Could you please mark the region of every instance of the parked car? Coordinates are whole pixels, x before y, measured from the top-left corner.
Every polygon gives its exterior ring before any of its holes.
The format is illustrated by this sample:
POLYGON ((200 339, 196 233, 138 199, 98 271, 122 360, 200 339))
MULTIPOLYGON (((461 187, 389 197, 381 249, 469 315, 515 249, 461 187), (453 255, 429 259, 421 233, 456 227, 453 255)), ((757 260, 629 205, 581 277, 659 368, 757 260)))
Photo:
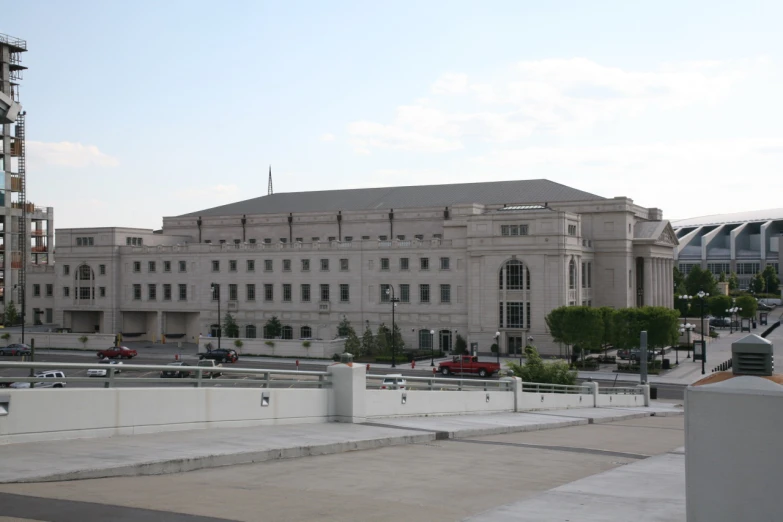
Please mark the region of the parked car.
POLYGON ((399 389, 402 390, 406 389, 407 381, 403 378, 402 374, 388 374, 384 379, 380 387, 381 390, 389 389, 390 390, 395 390, 399 389))
POLYGON ((121 373, 121 368, 118 367, 124 363, 120 361, 111 360, 106 358, 98 362, 102 364, 108 365, 108 367, 92 369, 88 369, 87 374, 88 377, 107 377, 109 368, 111 368, 114 374, 121 373))
POLYGON ((215 349, 207 351, 205 354, 199 354, 199 360, 210 359, 219 361, 224 363, 227 362, 235 363, 238 359, 237 351, 230 349, 224 349, 215 349))
POLYGON ((0 347, 0 356, 24 356, 31 355, 31 349, 28 345, 24 344, 11 344, 5 347, 0 347))
POLYGON ((731 324, 731 319, 727 317, 721 318, 716 318, 714 317, 709 320, 709 326, 716 327, 729 327, 731 324))
POLYGON ((191 372, 182 369, 190 365, 184 362, 173 362, 166 365, 172 367, 170 370, 165 370, 161 371, 160 376, 162 378, 184 378, 189 376, 191 372))
POLYGON ((630 355, 630 350, 628 349, 618 349, 616 353, 616 355, 619 359, 624 360, 625 360, 629 359, 630 355))
POLYGON ((772 307, 772 308, 783 305, 783 299, 779 298, 762 298, 757 300, 760 304, 763 303, 764 305, 772 307))
MULTIPOLYGON (((640 359, 641 350, 637 349, 629 350, 629 359, 632 361, 639 361, 640 359)), ((662 355, 660 350, 657 351, 652 349, 647 349, 647 357, 648 361, 652 360, 656 357, 662 355)))
POLYGON ((758 310, 761 311, 770 311, 774 310, 775 307, 771 305, 764 303, 766 302, 759 301, 758 304, 758 310))
MULTIPOLYGON (((222 367, 222 364, 218 363, 211 359, 203 359, 205 360, 200 360, 197 364, 198 367, 213 368, 217 369, 222 367)), ((219 371, 202 371, 202 377, 210 379, 220 377, 223 373, 219 371)), ((192 377, 197 377, 197 372, 192 372, 192 377)))
POLYGON ((453 357, 452 361, 445 361, 440 363, 437 370, 444 375, 456 374, 458 373, 477 374, 481 377, 485 377, 499 372, 501 368, 498 363, 486 361, 479 361, 478 356, 462 355, 458 355, 453 357))
POLYGON ((111 358, 109 359, 118 358, 123 358, 130 359, 138 355, 136 350, 130 349, 124 346, 120 346, 118 347, 112 347, 108 349, 97 352, 97 356, 101 358, 111 358))
MULTIPOLYGON (((66 383, 62 381, 57 381, 54 379, 65 379, 65 375, 63 371, 55 370, 50 370, 52 371, 39 372, 35 374, 35 378, 45 379, 45 381, 35 383, 35 388, 62 388, 66 386, 66 383)), ((31 388, 31 384, 28 382, 15 382, 10 385, 11 388, 20 389, 31 388)))

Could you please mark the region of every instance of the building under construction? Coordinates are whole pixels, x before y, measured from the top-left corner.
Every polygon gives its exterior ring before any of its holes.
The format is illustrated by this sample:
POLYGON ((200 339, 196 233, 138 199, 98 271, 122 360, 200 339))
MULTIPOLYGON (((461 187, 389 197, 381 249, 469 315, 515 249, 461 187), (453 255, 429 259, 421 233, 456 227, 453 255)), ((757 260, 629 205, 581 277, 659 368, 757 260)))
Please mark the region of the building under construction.
POLYGON ((28 271, 48 270, 53 261, 51 250, 53 246, 53 209, 38 207, 29 202, 26 187, 26 112, 21 105, 20 86, 26 68, 22 62, 22 55, 28 50, 26 41, 0 33, 0 170, 3 174, 0 189, 0 297, 4 314, 11 302, 15 303, 21 320, 25 320, 30 324, 43 322, 44 318, 39 316, 44 310, 36 310, 32 318, 27 307, 26 282, 28 271))

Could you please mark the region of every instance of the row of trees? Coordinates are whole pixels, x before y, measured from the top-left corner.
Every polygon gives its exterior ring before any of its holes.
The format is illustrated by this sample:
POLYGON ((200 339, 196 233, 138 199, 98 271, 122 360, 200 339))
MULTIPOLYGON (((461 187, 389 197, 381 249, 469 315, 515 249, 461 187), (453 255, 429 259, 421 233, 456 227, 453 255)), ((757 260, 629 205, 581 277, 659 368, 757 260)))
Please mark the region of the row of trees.
MULTIPOLYGON (((680 295, 695 295, 701 290, 712 295, 717 294, 717 282, 728 282, 729 290, 739 290, 739 281, 736 273, 732 272, 728 275, 724 272, 720 274, 717 280, 709 270, 704 270, 698 265, 694 265, 685 277, 675 266, 674 271, 675 294, 680 295)), ((780 280, 773 266, 768 264, 762 272, 756 273, 751 280, 749 289, 755 293, 780 294, 780 280)))
MULTIPOLYGON (((705 299, 704 308, 704 313, 717 317, 727 317, 730 315, 725 311, 735 306, 742 309, 738 313, 740 317, 747 318, 755 317, 758 310, 758 301, 753 297, 749 295, 742 295, 734 299, 732 297, 724 295, 714 295, 705 299)), ((699 299, 695 299, 688 301, 680 299, 676 299, 675 306, 681 317, 697 317, 701 315, 702 309, 702 305, 699 299)))
POLYGON ((638 348, 641 331, 648 331, 648 348, 662 348, 676 343, 679 335, 679 323, 677 311, 664 307, 650 307, 615 309, 608 307, 595 308, 584 306, 562 306, 551 311, 546 317, 546 322, 554 341, 564 344, 569 351, 572 347, 577 347, 583 352, 597 352, 606 349, 608 345, 618 348, 638 348))

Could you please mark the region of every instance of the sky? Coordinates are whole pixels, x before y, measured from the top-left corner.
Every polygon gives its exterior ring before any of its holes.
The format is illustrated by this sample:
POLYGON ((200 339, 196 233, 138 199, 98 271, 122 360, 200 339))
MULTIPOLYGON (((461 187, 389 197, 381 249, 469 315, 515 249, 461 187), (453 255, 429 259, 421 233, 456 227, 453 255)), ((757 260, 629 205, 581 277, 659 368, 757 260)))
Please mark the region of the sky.
POLYGON ((0 0, 0 31, 28 41, 20 100, 27 111, 28 199, 37 205, 55 207, 55 228, 102 226, 160 228, 163 218, 267 194, 267 173, 271 164, 275 192, 545 178, 605 197, 628 196, 640 205, 661 208, 667 219, 780 207, 783 184, 783 48, 779 31, 783 2, 661 1, 387 1, 139 1, 99 0, 86 1, 0 0))

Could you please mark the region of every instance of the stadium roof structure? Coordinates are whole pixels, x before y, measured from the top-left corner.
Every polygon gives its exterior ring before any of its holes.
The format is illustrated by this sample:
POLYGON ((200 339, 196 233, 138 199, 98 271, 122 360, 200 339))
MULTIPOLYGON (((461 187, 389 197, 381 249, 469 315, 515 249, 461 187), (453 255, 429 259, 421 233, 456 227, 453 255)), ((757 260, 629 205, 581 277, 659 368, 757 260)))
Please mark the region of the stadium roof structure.
POLYGON ((193 212, 178 217, 221 216, 315 212, 442 207, 460 204, 541 205, 553 202, 568 202, 605 200, 606 198, 544 179, 504 181, 355 189, 333 190, 305 192, 277 193, 193 212))
POLYGON ((671 224, 674 229, 689 227, 695 227, 738 223, 755 222, 780 221, 783 220, 783 208, 776 209, 756 210, 734 213, 710 215, 678 220, 673 220, 671 224))

